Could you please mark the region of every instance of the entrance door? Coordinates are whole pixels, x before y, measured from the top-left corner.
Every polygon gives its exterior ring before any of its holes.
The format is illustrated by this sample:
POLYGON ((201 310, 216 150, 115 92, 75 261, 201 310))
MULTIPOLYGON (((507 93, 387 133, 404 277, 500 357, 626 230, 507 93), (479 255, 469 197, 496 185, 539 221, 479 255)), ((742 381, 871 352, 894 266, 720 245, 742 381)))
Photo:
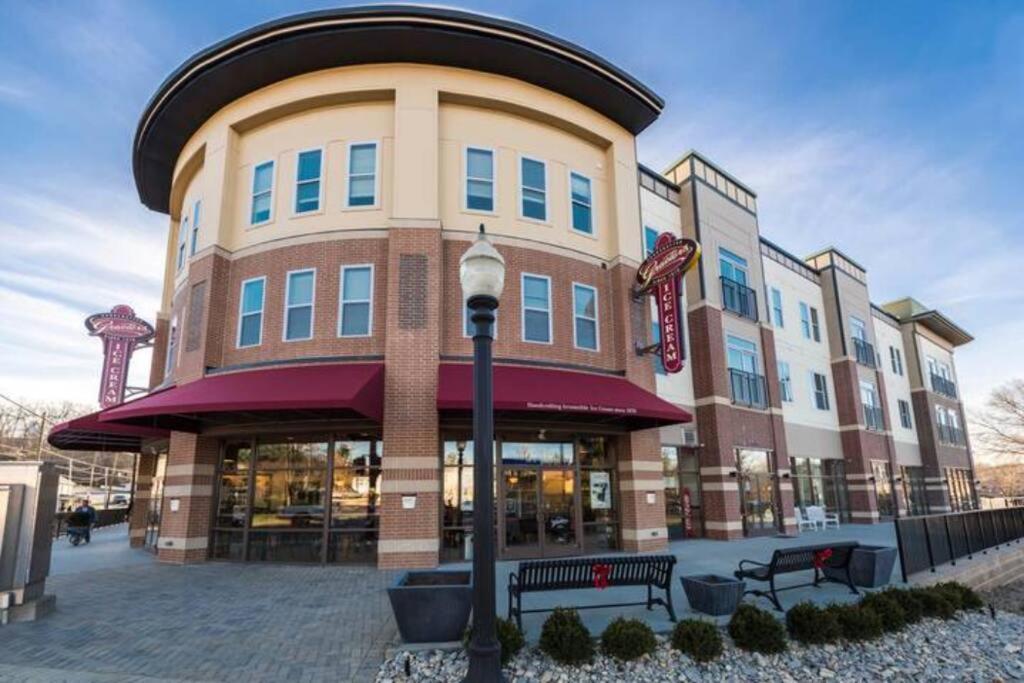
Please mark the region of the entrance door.
POLYGON ((535 557, 541 555, 541 527, 539 498, 540 494, 539 469, 535 467, 503 468, 502 483, 504 506, 504 545, 505 555, 509 557, 535 557))
POLYGON ((555 556, 575 553, 579 548, 576 529, 575 480, 575 471, 567 469, 541 469, 541 507, 543 527, 542 552, 543 556, 555 556))
POLYGON ((892 517, 894 513, 893 506, 894 502, 889 464, 883 461, 872 461, 871 464, 878 512, 881 518, 892 517))
POLYGON ((576 479, 575 472, 571 469, 530 466, 503 467, 502 474, 504 537, 503 556, 507 558, 554 557, 577 553, 580 549, 577 528, 576 479))
POLYGON ((765 450, 739 449, 737 453, 737 462, 741 501, 741 509, 744 532, 746 536, 755 536, 772 534, 777 531, 777 518, 773 492, 774 487, 771 476, 770 453, 765 450))

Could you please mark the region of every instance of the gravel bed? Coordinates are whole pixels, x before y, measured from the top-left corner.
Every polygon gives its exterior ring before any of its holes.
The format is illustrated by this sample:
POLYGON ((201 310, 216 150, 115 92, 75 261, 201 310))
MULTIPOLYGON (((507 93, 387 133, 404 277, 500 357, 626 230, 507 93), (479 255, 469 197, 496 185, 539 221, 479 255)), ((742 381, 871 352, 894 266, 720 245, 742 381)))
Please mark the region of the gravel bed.
POLYGON ((981 594, 982 599, 988 604, 993 605, 996 609, 1013 611, 1019 614, 1024 614, 1024 581, 1018 581, 985 592, 981 594))
MULTIPOLYGON (((656 654, 625 664, 600 655, 589 665, 574 667, 556 665, 535 649, 524 650, 505 668, 506 681, 542 683, 588 683, 612 681, 648 682, 659 681, 797 681, 820 680, 845 681, 1024 681, 1024 616, 1000 611, 994 619, 986 612, 962 614, 954 621, 928 620, 866 645, 833 645, 805 647, 791 642, 789 652, 777 655, 758 655, 737 650, 725 635, 725 653, 721 659, 703 666, 673 650, 661 635, 656 654)), ((376 683, 444 683, 461 681, 466 672, 466 658, 463 652, 399 653, 381 665, 376 683)))

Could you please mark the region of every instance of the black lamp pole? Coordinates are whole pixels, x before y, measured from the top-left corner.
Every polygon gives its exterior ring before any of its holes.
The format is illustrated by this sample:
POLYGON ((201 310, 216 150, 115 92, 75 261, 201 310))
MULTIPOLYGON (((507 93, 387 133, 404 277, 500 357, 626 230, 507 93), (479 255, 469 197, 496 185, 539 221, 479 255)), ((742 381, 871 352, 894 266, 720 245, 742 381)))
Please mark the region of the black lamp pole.
POLYGON ((471 641, 469 645, 469 669, 465 680, 469 683, 493 683, 502 681, 500 645, 496 633, 493 473, 493 433, 494 429, 492 352, 494 313, 499 301, 493 296, 477 295, 471 297, 468 302, 474 326, 473 407, 474 487, 473 552, 473 624, 471 641))

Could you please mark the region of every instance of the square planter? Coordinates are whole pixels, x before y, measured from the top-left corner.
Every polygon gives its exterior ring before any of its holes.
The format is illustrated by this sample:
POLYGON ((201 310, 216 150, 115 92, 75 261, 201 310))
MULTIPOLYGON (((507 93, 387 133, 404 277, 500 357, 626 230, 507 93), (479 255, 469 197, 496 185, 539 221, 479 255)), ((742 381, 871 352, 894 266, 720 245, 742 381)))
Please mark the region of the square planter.
MULTIPOLYGON (((855 586, 867 588, 879 588, 889 584, 891 576, 897 557, 897 548, 888 546, 877 546, 861 545, 853 550, 850 562, 850 574, 855 586)), ((826 568, 824 572, 827 576, 840 580, 846 580, 843 572, 826 568)))
POLYGON ((393 586, 388 588, 388 594, 402 640, 406 643, 449 642, 461 640, 467 626, 472 604, 472 573, 468 571, 410 571, 402 574, 393 586))
POLYGON ((703 613, 715 616, 720 616, 732 614, 738 606, 743 596, 745 589, 745 582, 734 578, 714 575, 695 575, 679 577, 691 608, 703 613))

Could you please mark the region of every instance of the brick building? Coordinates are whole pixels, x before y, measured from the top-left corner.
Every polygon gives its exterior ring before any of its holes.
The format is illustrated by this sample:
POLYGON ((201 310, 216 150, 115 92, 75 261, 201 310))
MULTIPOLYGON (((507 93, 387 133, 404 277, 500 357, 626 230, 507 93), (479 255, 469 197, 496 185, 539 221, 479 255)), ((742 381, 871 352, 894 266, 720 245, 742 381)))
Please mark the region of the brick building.
POLYGON ((482 222, 507 263, 506 287, 497 315, 495 354, 497 533, 500 557, 545 557, 611 550, 648 551, 686 534, 725 538, 793 530, 797 508, 820 503, 854 522, 973 506, 973 473, 951 355, 971 337, 942 315, 908 299, 877 307, 869 300, 865 270, 834 248, 800 260, 760 236, 754 192, 695 152, 658 174, 637 163, 636 138, 659 114, 664 103, 640 82, 590 52, 527 26, 462 12, 420 7, 369 7, 308 13, 257 26, 192 56, 161 85, 139 120, 133 166, 142 203, 170 216, 164 289, 148 395, 55 428, 49 439, 57 447, 139 451, 131 539, 169 562, 226 560, 376 563, 380 567, 427 566, 472 557, 471 346, 457 263, 482 222), (670 376, 645 348, 659 335, 651 303, 632 294, 636 269, 662 231, 694 238, 705 254, 684 281, 686 368, 670 376))

